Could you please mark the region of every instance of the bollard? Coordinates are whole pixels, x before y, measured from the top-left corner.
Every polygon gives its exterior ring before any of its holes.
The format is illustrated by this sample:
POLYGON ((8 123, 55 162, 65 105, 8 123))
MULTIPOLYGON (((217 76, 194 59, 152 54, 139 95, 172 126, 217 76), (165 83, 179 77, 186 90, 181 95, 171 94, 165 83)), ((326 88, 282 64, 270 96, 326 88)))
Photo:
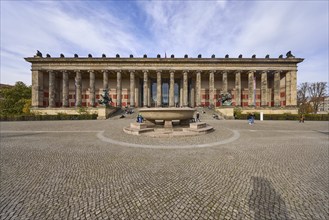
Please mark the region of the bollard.
POLYGON ((263 121, 263 112, 260 112, 260 121, 263 121))

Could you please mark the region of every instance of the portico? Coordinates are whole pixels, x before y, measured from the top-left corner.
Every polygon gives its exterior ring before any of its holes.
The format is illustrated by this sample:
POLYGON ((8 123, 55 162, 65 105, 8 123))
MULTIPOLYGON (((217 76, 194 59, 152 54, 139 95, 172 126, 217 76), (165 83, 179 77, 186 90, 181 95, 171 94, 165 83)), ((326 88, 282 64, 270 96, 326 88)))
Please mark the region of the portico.
POLYGON ((52 108, 74 108, 79 106, 92 107, 98 107, 97 99, 99 99, 103 89, 108 89, 114 107, 124 107, 128 106, 135 107, 184 107, 207 106, 220 107, 222 102, 218 102, 222 94, 229 92, 232 96, 233 106, 248 107, 262 107, 271 108, 275 107, 286 108, 294 108, 297 104, 297 64, 304 60, 293 56, 273 58, 172 58, 146 58, 122 58, 118 57, 112 58, 102 57, 98 58, 88 57, 43 57, 38 55, 24 59, 32 63, 32 106, 37 109, 52 108))

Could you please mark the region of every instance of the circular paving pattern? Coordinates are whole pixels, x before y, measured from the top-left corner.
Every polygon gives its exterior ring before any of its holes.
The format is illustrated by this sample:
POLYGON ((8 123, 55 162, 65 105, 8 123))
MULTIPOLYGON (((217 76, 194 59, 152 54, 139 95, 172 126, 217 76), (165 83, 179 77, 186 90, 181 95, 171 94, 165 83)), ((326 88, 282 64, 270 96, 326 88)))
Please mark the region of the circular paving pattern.
POLYGON ((258 121, 252 126, 245 121, 207 121, 216 131, 205 135, 186 137, 154 138, 129 135, 122 131, 123 127, 128 125, 134 120, 124 120, 83 121, 1 122, 0 166, 1 170, 0 199, 0 219, 114 219, 159 219, 163 220, 182 219, 232 219, 251 220, 274 219, 305 220, 311 219, 322 220, 328 219, 329 207, 329 171, 328 122, 309 122, 301 123, 290 121, 258 121))
MULTIPOLYGON (((176 149, 191 148, 195 148, 212 147, 230 143, 238 139, 239 139, 240 135, 238 131, 234 130, 226 129, 223 128, 219 131, 213 131, 214 135, 216 135, 219 140, 219 141, 208 143, 199 143, 201 144, 195 143, 196 144, 175 145, 175 140, 172 139, 174 138, 178 138, 174 136, 164 137, 162 138, 170 138, 167 140, 169 140, 171 144, 167 145, 162 145, 164 144, 159 145, 149 144, 143 143, 145 144, 138 144, 132 143, 116 140, 115 139, 104 136, 104 131, 100 132, 97 133, 97 137, 101 140, 108 143, 122 146, 133 147, 146 148, 167 149, 176 149), (226 139, 221 139, 223 137, 226 139)), ((200 137, 198 142, 204 142, 200 140, 207 140, 207 135, 211 135, 209 134, 204 134, 205 136, 200 137)))

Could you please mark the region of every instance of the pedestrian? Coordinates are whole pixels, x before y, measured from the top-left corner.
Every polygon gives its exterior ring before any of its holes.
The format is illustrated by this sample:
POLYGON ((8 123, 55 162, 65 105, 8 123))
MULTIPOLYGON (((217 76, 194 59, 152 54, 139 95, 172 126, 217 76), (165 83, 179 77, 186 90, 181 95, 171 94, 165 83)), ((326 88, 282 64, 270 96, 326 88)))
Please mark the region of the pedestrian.
POLYGON ((304 116, 305 115, 301 114, 299 122, 302 123, 304 123, 304 116))
POLYGON ((198 111, 196 114, 196 122, 201 122, 200 119, 200 113, 198 111))
POLYGON ((251 115, 251 124, 254 124, 255 116, 255 114, 253 112, 251 115))
POLYGON ((141 114, 139 113, 137 117, 137 121, 138 123, 142 123, 143 122, 143 118, 141 114))
POLYGON ((248 124, 251 125, 252 123, 251 116, 250 112, 247 117, 248 124))

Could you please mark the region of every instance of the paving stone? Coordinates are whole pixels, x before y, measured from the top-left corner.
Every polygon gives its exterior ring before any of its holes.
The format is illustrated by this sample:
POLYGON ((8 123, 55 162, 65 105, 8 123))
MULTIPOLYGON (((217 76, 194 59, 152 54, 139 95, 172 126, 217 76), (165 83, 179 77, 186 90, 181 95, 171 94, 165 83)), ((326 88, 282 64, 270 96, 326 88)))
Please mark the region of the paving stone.
POLYGON ((110 120, 103 121, 1 122, 0 164, 1 168, 0 219, 258 219, 329 219, 329 179, 328 122, 307 122, 303 124, 289 121, 258 121, 252 126, 243 121, 210 120, 206 122, 215 128, 214 132, 201 136, 166 138, 141 137, 125 134, 121 129, 129 125, 134 119, 110 120), (98 132, 103 132, 104 137, 116 141, 112 144, 97 137, 98 132), (140 147, 130 147, 114 143, 138 143, 140 147), (229 139, 234 135, 233 130, 239 134, 238 138, 226 143, 221 141, 229 139), (208 147, 195 147, 210 143, 219 143, 208 147), (194 145, 190 148, 182 148, 183 145, 194 145), (168 149, 158 146, 171 146, 168 149))

